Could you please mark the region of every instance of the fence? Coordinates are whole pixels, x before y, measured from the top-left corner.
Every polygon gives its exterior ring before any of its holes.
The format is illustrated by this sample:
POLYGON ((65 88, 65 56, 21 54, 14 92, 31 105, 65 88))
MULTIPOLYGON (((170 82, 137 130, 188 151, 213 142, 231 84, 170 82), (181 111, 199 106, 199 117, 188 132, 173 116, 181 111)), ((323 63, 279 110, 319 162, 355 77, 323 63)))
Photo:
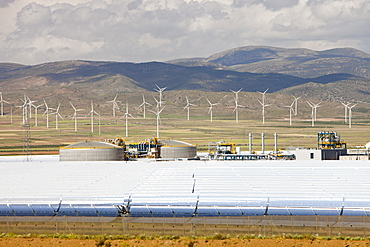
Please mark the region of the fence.
POLYGON ((65 234, 94 234, 123 235, 127 234, 132 235, 138 235, 142 234, 151 235, 177 235, 182 236, 201 235, 205 236, 212 235, 216 233, 223 234, 229 234, 233 236, 240 235, 260 235, 267 236, 289 234, 298 235, 313 234, 317 234, 321 236, 355 236, 366 237, 370 232, 370 217, 366 216, 258 216, 232 217, 202 217, 180 218, 175 217, 171 218, 150 217, 81 217, 20 217, 4 216, 0 218, 0 232, 23 234, 33 233, 36 234, 52 234, 56 233, 65 234))

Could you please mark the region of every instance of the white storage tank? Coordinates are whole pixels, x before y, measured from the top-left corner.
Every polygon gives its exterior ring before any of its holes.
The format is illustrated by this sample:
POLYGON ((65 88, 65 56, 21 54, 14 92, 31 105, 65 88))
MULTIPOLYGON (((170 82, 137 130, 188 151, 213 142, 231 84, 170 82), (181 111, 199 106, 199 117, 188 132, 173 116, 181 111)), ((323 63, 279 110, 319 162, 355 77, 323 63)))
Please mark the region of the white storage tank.
POLYGON ((64 147, 60 147, 60 161, 115 161, 124 160, 124 148, 113 144, 102 142, 93 141, 91 142, 83 142, 74 144, 64 147))
POLYGON ((164 159, 171 159, 190 158, 195 158, 197 154, 196 145, 190 144, 185 142, 170 140, 159 140, 162 145, 160 148, 160 157, 164 159))

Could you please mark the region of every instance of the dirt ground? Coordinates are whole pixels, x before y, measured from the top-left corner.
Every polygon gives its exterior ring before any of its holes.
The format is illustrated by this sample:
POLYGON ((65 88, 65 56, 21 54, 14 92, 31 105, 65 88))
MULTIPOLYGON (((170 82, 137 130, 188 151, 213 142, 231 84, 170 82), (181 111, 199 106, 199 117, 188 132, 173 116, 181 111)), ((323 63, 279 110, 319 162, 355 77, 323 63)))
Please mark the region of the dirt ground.
POLYGON ((108 240, 104 241, 94 240, 65 239, 45 238, 0 238, 0 246, 3 247, 20 247, 24 246, 35 247, 58 246, 74 247, 75 246, 84 246, 88 247, 92 246, 131 247, 169 246, 178 247, 176 246, 195 247, 204 247, 233 246, 237 247, 246 246, 273 247, 271 246, 308 247, 317 247, 321 246, 334 247, 359 247, 370 246, 370 241, 360 240, 314 240, 280 239, 244 239, 208 240, 184 240, 180 239, 176 240, 140 240, 136 239, 130 240, 108 240))

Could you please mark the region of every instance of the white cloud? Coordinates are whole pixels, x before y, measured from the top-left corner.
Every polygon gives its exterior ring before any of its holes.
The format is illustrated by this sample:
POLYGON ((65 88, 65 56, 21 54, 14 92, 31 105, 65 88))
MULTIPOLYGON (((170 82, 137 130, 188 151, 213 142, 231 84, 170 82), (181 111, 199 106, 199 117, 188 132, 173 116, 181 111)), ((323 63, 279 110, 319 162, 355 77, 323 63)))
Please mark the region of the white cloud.
POLYGON ((78 59, 131 61, 137 62, 155 60, 164 60, 183 57, 206 56, 234 47, 249 45, 267 45, 285 47, 302 47, 321 50, 336 47, 354 47, 369 52, 370 32, 368 25, 370 21, 370 2, 366 0, 284 0, 280 1, 270 0, 131 0, 124 1, 116 0, 88 0, 74 1, 40 0, 36 3, 29 0, 11 1, 7 0, 0 3, 0 21, 8 24, 0 27, 0 47, 1 60, 32 64, 55 60, 78 59))

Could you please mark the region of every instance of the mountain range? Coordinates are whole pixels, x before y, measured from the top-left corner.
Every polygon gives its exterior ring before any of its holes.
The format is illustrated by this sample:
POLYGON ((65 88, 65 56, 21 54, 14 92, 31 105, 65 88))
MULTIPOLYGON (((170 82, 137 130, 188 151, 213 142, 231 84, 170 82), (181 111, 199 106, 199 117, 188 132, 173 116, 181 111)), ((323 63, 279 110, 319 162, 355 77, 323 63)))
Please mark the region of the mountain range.
POLYGON ((56 95, 68 99, 72 99, 88 94, 93 98, 98 98, 102 95, 120 93, 152 91, 158 86, 165 87, 169 90, 196 90, 218 92, 242 89, 249 92, 263 91, 268 88, 270 93, 293 94, 330 101, 351 100, 370 102, 370 54, 351 48, 340 48, 322 51, 315 51, 307 49, 290 49, 262 46, 247 46, 232 49, 215 54, 205 58, 185 58, 162 62, 132 63, 126 62, 82 61, 78 60, 53 62, 30 66, 10 63, 0 63, 0 91, 11 95, 29 93, 41 97, 56 95))

